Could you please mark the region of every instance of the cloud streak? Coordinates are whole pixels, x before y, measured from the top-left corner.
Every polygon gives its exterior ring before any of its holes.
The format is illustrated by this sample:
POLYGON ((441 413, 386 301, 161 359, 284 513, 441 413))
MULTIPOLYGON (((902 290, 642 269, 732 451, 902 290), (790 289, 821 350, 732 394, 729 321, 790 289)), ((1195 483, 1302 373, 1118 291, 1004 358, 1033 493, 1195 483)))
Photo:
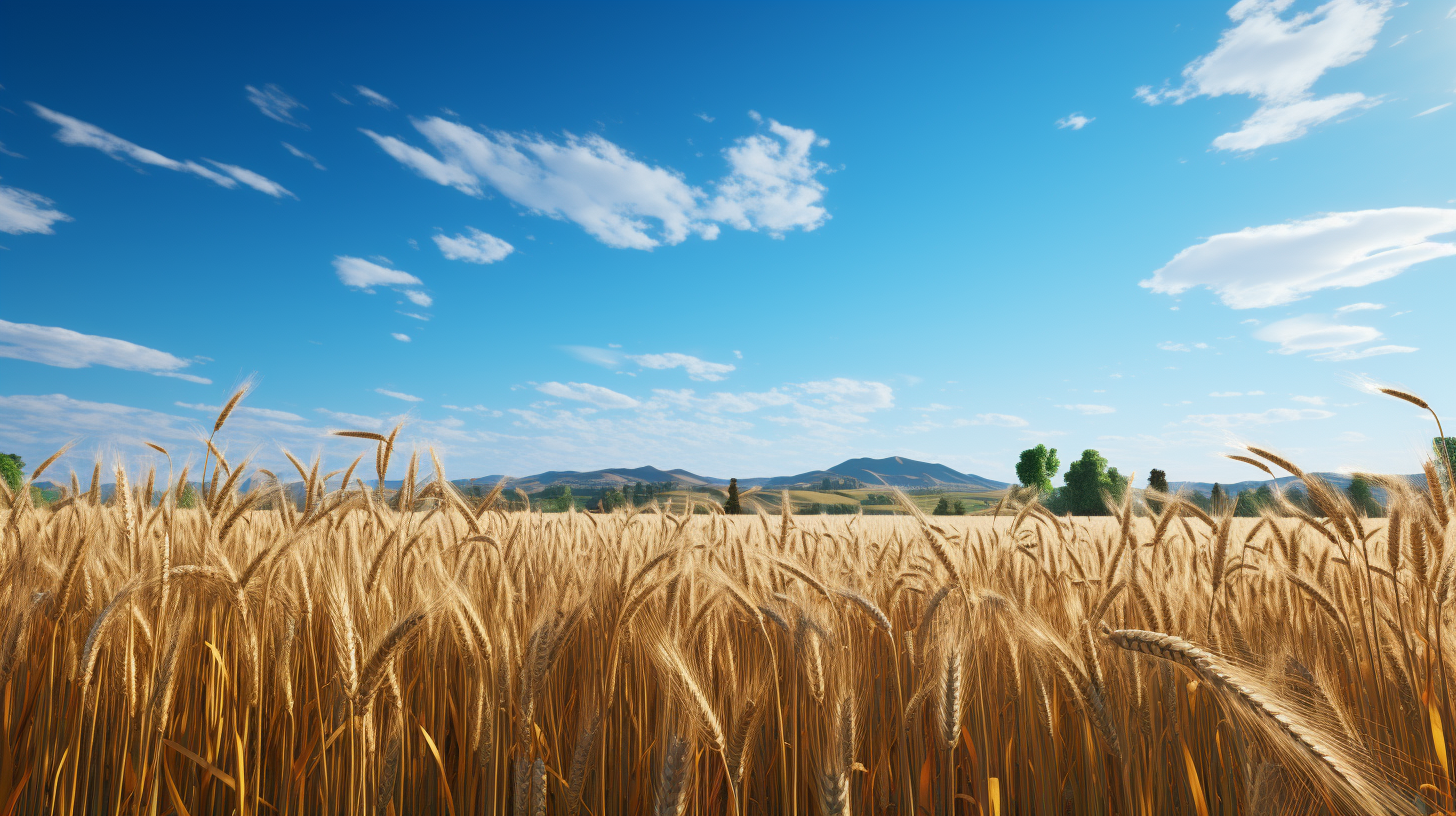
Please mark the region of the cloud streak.
POLYGON ((51 200, 36 193, 18 188, 0 185, 0 232, 17 235, 29 233, 50 235, 54 233, 52 227, 55 223, 73 220, 70 216, 54 208, 51 200))
POLYGON ((60 327, 13 323, 0 319, 0 357, 30 361, 61 368, 76 369, 101 366, 181 379, 202 384, 210 384, 211 380, 183 372, 192 362, 168 353, 119 339, 85 334, 60 327))

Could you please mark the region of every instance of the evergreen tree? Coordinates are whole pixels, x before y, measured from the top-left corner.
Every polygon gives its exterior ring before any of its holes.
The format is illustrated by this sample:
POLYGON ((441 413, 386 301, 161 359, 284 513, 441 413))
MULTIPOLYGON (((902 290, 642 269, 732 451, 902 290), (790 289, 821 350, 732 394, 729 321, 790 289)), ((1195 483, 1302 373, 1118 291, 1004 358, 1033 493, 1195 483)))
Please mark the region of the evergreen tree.
POLYGON ((1224 490, 1219 483, 1214 483, 1210 496, 1210 501, 1212 508, 1212 512, 1216 514, 1222 514, 1227 504, 1227 497, 1224 490))
POLYGON ((956 515, 966 515, 966 508, 963 501, 957 499, 953 504, 951 514, 956 515))
MULTIPOLYGON (((1169 486, 1167 481, 1165 471, 1158 469, 1152 469, 1149 474, 1148 485, 1148 489, 1154 491, 1165 494, 1169 493, 1169 486)), ((1160 513, 1164 502, 1149 498, 1147 502, 1150 509, 1155 513, 1160 513)))
POLYGON ((1035 448, 1024 450, 1016 467, 1017 476, 1023 486, 1036 488, 1043 493, 1050 493, 1052 489, 1052 480, 1060 466, 1055 448, 1049 449, 1043 444, 1039 444, 1035 448))
POLYGON ((177 498, 177 507, 187 509, 193 508, 197 506, 197 493, 191 482, 184 484, 182 491, 177 498))
POLYGON ((1451 476, 1456 470, 1456 437, 1438 437, 1433 439, 1433 449, 1435 454, 1438 476, 1443 481, 1443 486, 1449 489, 1451 476))
POLYGON ((821 480, 821 491, 827 492, 831 490, 831 481, 827 476, 821 480))
POLYGON ((730 478, 727 494, 727 498, 724 504, 724 510, 726 514, 736 515, 742 513, 739 490, 736 478, 730 478))
POLYGON ((1259 503, 1254 491, 1246 490, 1239 491, 1234 501, 1234 515, 1240 517, 1257 517, 1259 513, 1259 503))
POLYGON ((933 515, 947 515, 951 514, 950 506, 948 500, 945 496, 942 496, 933 511, 933 515))

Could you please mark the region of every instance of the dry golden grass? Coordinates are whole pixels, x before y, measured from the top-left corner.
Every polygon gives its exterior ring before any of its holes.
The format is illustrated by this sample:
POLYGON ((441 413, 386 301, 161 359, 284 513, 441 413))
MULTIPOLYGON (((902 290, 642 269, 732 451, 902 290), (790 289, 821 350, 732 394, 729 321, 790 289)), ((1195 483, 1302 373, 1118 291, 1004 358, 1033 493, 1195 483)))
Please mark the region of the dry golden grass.
MULTIPOLYGON (((62 502, 42 509, 4 490, 0 574, 0 814, 545 813, 977 813, 1409 813, 1452 810, 1449 604, 1456 559, 1450 497, 1394 486, 1390 521, 1359 518, 1336 492, 1312 488, 1321 518, 1212 519, 1175 500, 1157 515, 1124 503, 1110 519, 1056 519, 1035 505, 1009 504, 994 518, 525 514, 469 504, 441 480, 415 485, 418 459, 409 460, 403 506, 434 505, 405 513, 363 487, 327 492, 320 464, 296 462, 308 496, 300 509, 264 487, 239 495, 239 472, 212 444, 199 508, 176 507, 178 476, 161 503, 149 502, 157 478, 116 473, 118 494, 106 504, 76 481, 62 502)), ((394 436, 372 436, 378 474, 388 470, 394 436)))

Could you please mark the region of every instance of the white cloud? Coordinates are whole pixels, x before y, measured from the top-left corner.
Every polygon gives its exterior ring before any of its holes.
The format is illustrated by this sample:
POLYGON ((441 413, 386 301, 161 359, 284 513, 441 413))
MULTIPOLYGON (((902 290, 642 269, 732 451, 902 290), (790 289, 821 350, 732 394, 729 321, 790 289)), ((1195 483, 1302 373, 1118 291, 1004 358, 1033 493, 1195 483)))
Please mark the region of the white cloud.
POLYGON ((397 311, 398 314, 425 322, 430 320, 430 316, 422 315, 417 313, 397 311))
POLYGON ((1190 348, 1186 344, 1178 343, 1171 341, 1162 341, 1157 344, 1158 348, 1165 351, 1176 352, 1189 352, 1190 348))
POLYGON ((725 222, 740 230, 756 230, 762 227, 777 238, 796 227, 811 232, 831 217, 821 204, 825 187, 815 176, 826 168, 824 164, 810 159, 811 147, 828 147, 828 139, 817 138, 813 130, 792 128, 769 119, 768 129, 778 141, 760 133, 742 138, 724 152, 731 167, 731 173, 718 183, 718 195, 707 207, 708 217, 725 222))
POLYGON ((327 169, 315 157, 286 142, 280 142, 291 155, 309 162, 317 169, 322 171, 327 169))
POLYGON ((53 234, 52 224, 73 219, 69 216, 53 208, 51 200, 38 194, 18 188, 0 185, 0 232, 18 235, 28 233, 53 234))
POLYGON ((584 402, 603 408, 615 409, 624 408, 635 408, 641 404, 638 400, 607 388, 587 383, 572 383, 546 382, 537 386, 537 390, 550 396, 584 402))
POLYGON ((1356 351, 1333 351, 1320 354, 1312 355, 1315 359, 1336 362, 1359 360, 1371 357, 1395 353, 1411 353, 1420 350, 1415 347, 1396 345, 1383 345, 1370 347, 1356 351))
POLYGON ((434 241, 446 259, 459 260, 477 264, 489 264, 502 260, 514 251, 514 247, 504 240, 468 226, 469 236, 458 234, 452 238, 444 235, 433 235, 434 241))
POLYGON ((694 115, 706 122, 710 123, 714 121, 716 117, 714 117, 704 112, 701 112, 694 115))
POLYGON ((1020 417, 1012 415, 992 413, 975 414, 974 419, 956 419, 952 426, 978 426, 982 425, 1004 427, 1023 427, 1030 425, 1028 421, 1020 417))
POLYGON ((1349 64, 1363 57, 1373 47, 1391 6, 1390 0, 1330 0, 1312 11, 1296 13, 1287 18, 1282 17, 1294 0, 1241 0, 1227 12, 1235 27, 1225 30, 1216 49, 1186 65, 1183 85, 1155 90, 1147 86, 1137 89, 1137 97, 1152 105, 1167 101, 1178 104, 1199 96, 1248 95, 1262 104, 1237 132, 1224 134, 1213 141, 1217 149, 1245 151, 1298 138, 1310 128, 1356 107, 1375 102, 1356 92, 1316 99, 1311 92, 1314 84, 1326 71, 1349 64))
POLYGON ((83 334, 65 328, 13 323, 0 319, 0 357, 31 361, 57 367, 76 369, 97 365, 182 379, 203 384, 210 384, 211 380, 182 372, 191 363, 174 355, 119 339, 83 334))
POLYGON ((1325 404, 1325 398, 1321 396, 1310 396, 1296 395, 1291 397, 1292 401, 1300 402, 1312 405, 1321 406, 1325 404))
POLYGON ((595 347, 579 346, 563 346, 563 350, 580 360, 614 370, 620 368, 624 357, 620 352, 609 349, 603 349, 595 347))
POLYGON ((307 130, 308 126, 295 119, 292 113, 293 109, 306 110, 308 109, 275 84, 269 84, 260 89, 250 85, 245 86, 248 101, 255 105, 267 117, 279 122, 307 130))
POLYGON ((271 184, 284 193, 288 192, 262 176, 228 165, 222 165, 231 175, 220 174, 194 161, 178 161, 114 135, 94 125, 54 111, 32 102, 30 106, 41 117, 61 127, 54 137, 65 144, 97 149, 120 161, 130 161, 199 176, 228 189, 235 188, 240 180, 256 189, 276 196, 281 194, 264 188, 271 184), (250 180, 246 180, 233 173, 233 169, 249 176, 250 180))
POLYGON ((1211 392, 1208 396, 1217 398, 1238 397, 1244 396, 1243 392, 1233 391, 1227 391, 1223 392, 1211 392))
POLYGON ((1453 103, 1448 102, 1427 109, 1415 115, 1413 118, 1425 116, 1434 113, 1452 105, 1453 103))
POLYGON ((1352 312, 1370 310, 1381 310, 1385 308, 1385 304, 1381 304, 1366 302, 1359 302, 1339 307, 1334 311, 1338 314, 1342 314, 1352 312))
POLYGON ((688 183, 678 171, 645 163, 601 136, 566 134, 558 141, 539 135, 475 129, 437 117, 413 120, 414 127, 430 142, 440 157, 395 138, 363 130, 386 153, 427 179, 479 198, 485 184, 533 213, 575 223, 609 247, 642 249, 678 244, 691 235, 713 240, 719 233, 719 221, 744 230, 764 229, 777 237, 794 228, 813 230, 830 217, 820 203, 825 189, 816 177, 825 167, 809 158, 810 148, 828 145, 810 130, 799 130, 768 119, 768 133, 744 137, 724 151, 731 172, 717 183, 715 197, 688 183))
POLYGON ((1343 93, 1317 99, 1307 99, 1283 105, 1261 107, 1244 123, 1240 130, 1223 134, 1215 138, 1212 144, 1220 150, 1251 151, 1269 145, 1291 141, 1306 135, 1310 129, 1359 107, 1367 107, 1376 103, 1359 93, 1343 93))
POLYGON ((337 412, 322 408, 316 408, 316 412, 328 418, 341 425, 356 429, 377 430, 384 427, 386 420, 379 418, 343 412, 337 412))
POLYGON ((645 368, 662 370, 682 367, 691 379, 699 381, 722 381, 728 373, 735 370, 735 365, 709 362, 690 355, 674 352, 670 353, 635 355, 626 355, 626 358, 645 368))
POLYGON ((1236 309, 1267 307, 1289 303, 1323 288, 1364 286, 1399 274, 1417 263, 1456 254, 1456 244, 1430 241, 1432 236, 1456 231, 1456 209, 1402 207, 1329 214, 1283 224, 1246 228, 1238 232, 1218 234, 1179 253, 1140 285, 1160 293, 1175 295, 1201 285, 1217 293, 1224 304, 1236 309))
POLYGON ((280 185, 255 172, 233 165, 223 163, 208 159, 207 161, 225 172, 241 183, 256 190, 277 198, 288 196, 296 199, 297 196, 280 185))
MULTIPOLYGON (((245 405, 239 405, 234 408, 234 414, 253 416, 278 421, 293 422, 304 421, 303 417, 293 413, 271 409, 253 407, 245 405)), ((214 415, 221 411, 221 406, 175 401, 174 405, 214 415)))
POLYGON ((349 256, 336 256, 332 262, 339 280, 347 286, 372 294, 375 286, 387 286, 393 288, 416 305, 427 308, 432 305, 432 298, 424 292, 403 287, 422 285, 422 281, 410 273, 382 265, 360 258, 349 256))
POLYGON ((932 402, 929 406, 912 408, 911 410, 923 412, 935 412, 953 410, 953 406, 932 402))
POLYGON ((1279 344, 1278 353, 1287 355, 1307 351, 1317 351, 1342 348, 1379 339, 1383 334, 1373 327, 1333 323, 1319 316, 1305 315, 1272 323, 1255 331, 1253 336, 1258 339, 1279 344))
POLYGON ((389 390, 382 388, 375 388, 375 392, 392 398, 408 402, 421 402, 422 398, 410 394, 389 390))
POLYGON ((1207 414, 1187 416, 1184 421, 1188 423, 1217 428, 1232 428, 1241 426, 1270 424, 1280 422, 1331 418, 1335 413, 1321 409, 1305 409, 1273 408, 1259 413, 1207 414))
POLYGON ((1086 415, 1100 415, 1113 413, 1116 409, 1110 406, 1094 404, 1066 404, 1055 406, 1057 407, 1072 411, 1086 415))
POLYGON ((1056 121, 1055 126, 1060 129, 1067 129, 1080 130, 1088 124, 1095 120, 1095 116, 1090 118, 1083 115, 1079 111, 1056 121))
POLYGON ((395 332, 390 335, 398 341, 406 343, 412 342, 410 336, 403 333, 395 332))
POLYGON ((370 138, 390 156, 425 178, 438 184, 452 187, 468 195, 479 197, 481 192, 478 182, 474 175, 459 166, 441 161, 425 151, 410 145, 394 137, 382 136, 370 130, 361 128, 360 131, 370 138))
POLYGON ((390 99, 379 93, 367 87, 360 85, 354 85, 355 91, 370 104, 387 110, 391 110, 397 107, 390 99))

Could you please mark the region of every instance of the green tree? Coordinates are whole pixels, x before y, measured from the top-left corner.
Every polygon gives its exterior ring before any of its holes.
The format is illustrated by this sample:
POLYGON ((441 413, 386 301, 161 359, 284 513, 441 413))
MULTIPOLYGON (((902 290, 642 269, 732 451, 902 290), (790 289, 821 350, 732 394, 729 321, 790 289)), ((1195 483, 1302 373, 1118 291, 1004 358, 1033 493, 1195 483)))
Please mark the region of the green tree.
POLYGON ((962 500, 957 500, 952 504, 951 515, 966 515, 966 508, 962 500))
POLYGON ((944 496, 942 496, 933 511, 933 515, 947 515, 951 514, 951 511, 948 499, 944 496))
POLYGON ((0 453, 0 475, 9 487, 12 494, 17 493, 24 481, 24 461, 18 454, 0 453))
POLYGON ((1024 450, 1016 467, 1017 476, 1021 484, 1027 487, 1034 487, 1043 493, 1049 493, 1053 490, 1052 481, 1060 466, 1056 448, 1049 449, 1043 444, 1038 444, 1035 448, 1024 450))
POLYGON ((1456 437, 1438 437, 1433 439, 1433 447, 1436 457, 1438 476, 1443 480, 1444 486, 1449 489, 1451 474, 1456 471, 1456 437))
MULTIPOLYGON (((1148 489, 1154 491, 1167 495, 1170 491, 1165 472, 1159 469, 1152 469, 1149 474, 1148 485, 1148 489)), ((1152 511, 1156 513, 1160 513, 1164 502, 1153 499, 1148 499, 1147 503, 1152 511)))
POLYGON ((827 492, 831 490, 831 481, 828 477, 824 477, 821 481, 821 491, 827 492))
POLYGON ((1227 502, 1228 504, 1226 493, 1219 483, 1214 483, 1210 496, 1210 500, 1212 512, 1216 514, 1222 514, 1226 508, 1227 502))
POLYGON ((742 513, 739 490, 736 478, 730 478, 727 494, 727 498, 723 506, 726 514, 736 515, 742 513))
POLYGON ((1065 486, 1062 491, 1066 511, 1076 515, 1108 515, 1108 510, 1101 494, 1109 487, 1107 461, 1095 449, 1086 449, 1078 460, 1070 464, 1064 478, 1065 486))
POLYGON ((1377 518, 1383 516, 1383 510, 1375 499, 1369 483, 1364 477, 1357 475, 1352 478, 1350 485, 1346 489, 1347 496, 1357 512, 1371 518, 1377 518))
POLYGON ((187 509, 193 508, 197 506, 197 493, 190 481, 184 485, 182 490, 177 499, 177 507, 187 509))
POLYGON ((1234 499, 1234 515, 1238 517, 1255 517, 1259 515, 1260 504, 1254 491, 1246 489, 1240 491, 1234 499))
POLYGON ((1114 502, 1121 503, 1128 486, 1130 479, 1121 475, 1115 467, 1110 467, 1103 480, 1104 488, 1114 502))

